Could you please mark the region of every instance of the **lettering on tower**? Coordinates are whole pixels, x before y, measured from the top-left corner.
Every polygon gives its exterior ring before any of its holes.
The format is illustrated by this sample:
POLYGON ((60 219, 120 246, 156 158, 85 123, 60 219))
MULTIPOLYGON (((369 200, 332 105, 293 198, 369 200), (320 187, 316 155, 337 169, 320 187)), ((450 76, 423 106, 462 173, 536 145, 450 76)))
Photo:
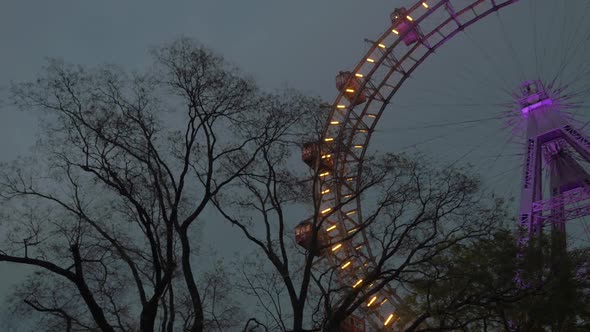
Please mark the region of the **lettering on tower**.
POLYGON ((531 187, 531 176, 533 172, 532 168, 534 163, 533 159, 534 157, 535 144, 535 140, 533 139, 529 139, 527 149, 527 156, 525 164, 525 171, 524 175, 523 184, 524 189, 527 189, 531 187))

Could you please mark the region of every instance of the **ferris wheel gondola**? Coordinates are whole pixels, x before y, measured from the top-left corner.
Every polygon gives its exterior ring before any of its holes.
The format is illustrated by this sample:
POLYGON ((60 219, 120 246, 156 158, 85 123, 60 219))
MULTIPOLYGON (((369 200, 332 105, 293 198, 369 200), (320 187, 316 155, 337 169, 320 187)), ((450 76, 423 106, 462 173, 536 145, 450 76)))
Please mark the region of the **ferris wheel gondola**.
MULTIPOLYGON (((339 93, 330 111, 320 141, 306 144, 304 148, 303 159, 312 168, 320 171, 320 184, 314 188, 317 197, 321 197, 321 215, 330 215, 330 222, 316 224, 326 236, 322 245, 330 249, 324 257, 339 273, 339 280, 344 286, 354 287, 363 282, 363 278, 370 273, 375 257, 363 228, 362 200, 359 193, 364 161, 372 136, 377 132, 377 124, 407 79, 432 55, 455 36, 486 17, 520 1, 516 0, 477 0, 469 1, 431 0, 416 2, 406 8, 400 7, 392 11, 390 25, 370 46, 360 62, 350 71, 341 71, 336 78, 336 87, 339 93)), ((381 328, 395 327, 398 309, 403 306, 402 300, 394 286, 386 286, 368 298, 361 311, 370 323, 381 328)), ((562 87, 547 87, 538 81, 524 81, 516 101, 523 118, 528 117, 535 111, 555 108, 559 99, 563 97, 562 87)), ((531 233, 537 221, 543 218, 538 206, 543 205, 543 198, 538 189, 535 193, 521 199, 521 216, 524 208, 529 215, 526 220, 520 217, 521 226, 531 233)), ((590 163, 590 144, 583 148, 584 136, 565 122, 556 128, 566 141, 576 146, 581 155, 590 163)), ((569 181, 570 190, 560 191, 558 197, 569 197, 566 192, 587 190, 583 182, 569 181)), ((578 195, 575 202, 577 211, 590 212, 586 206, 580 208, 578 204, 590 198, 578 195)), ((553 163, 566 162, 570 165, 574 163, 569 159, 565 158, 553 163)), ((580 175, 573 180, 578 180, 586 172, 577 168, 580 175)), ((541 169, 539 165, 533 172, 539 173, 541 169)))

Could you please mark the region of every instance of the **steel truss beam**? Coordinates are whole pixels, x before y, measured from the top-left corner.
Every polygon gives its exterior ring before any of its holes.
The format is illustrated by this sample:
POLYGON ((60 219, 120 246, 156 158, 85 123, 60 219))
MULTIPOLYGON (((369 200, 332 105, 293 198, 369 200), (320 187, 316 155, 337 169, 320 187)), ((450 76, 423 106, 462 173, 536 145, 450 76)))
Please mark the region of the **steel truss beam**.
MULTIPOLYGON (((417 2, 407 10, 420 34, 421 40, 409 47, 402 42, 404 36, 391 33, 395 26, 391 25, 374 43, 352 72, 361 78, 362 86, 357 93, 357 98, 360 91, 369 91, 368 100, 362 105, 355 106, 346 99, 343 91, 338 95, 330 112, 321 140, 326 151, 334 155, 335 165, 334 171, 327 177, 326 183, 331 183, 331 193, 322 198, 322 209, 334 207, 347 200, 351 192, 357 193, 360 189, 364 157, 372 134, 384 110, 405 81, 436 50, 461 31, 489 15, 519 1, 517 0, 481 0, 465 1, 464 8, 452 8, 450 0, 426 0, 417 2), (428 29, 422 23, 429 23, 428 29), (352 166, 354 174, 349 173, 352 166)), ((358 257, 358 265, 341 271, 339 278, 344 285, 351 285, 366 275, 376 261, 366 234, 360 230, 361 241, 344 240, 338 255, 327 257, 331 266, 341 266, 343 262, 351 257, 358 257), (363 244, 361 253, 357 252, 359 242, 363 244)), ((401 304, 401 299, 394 288, 387 287, 375 295, 379 297, 378 303, 370 307, 361 307, 369 316, 374 315, 382 324, 401 304)), ((341 231, 357 227, 362 223, 361 201, 359 197, 346 205, 346 211, 334 211, 332 217, 341 231), (347 214, 352 209, 356 210, 354 219, 347 214)), ((341 241, 347 233, 342 233, 341 241)))

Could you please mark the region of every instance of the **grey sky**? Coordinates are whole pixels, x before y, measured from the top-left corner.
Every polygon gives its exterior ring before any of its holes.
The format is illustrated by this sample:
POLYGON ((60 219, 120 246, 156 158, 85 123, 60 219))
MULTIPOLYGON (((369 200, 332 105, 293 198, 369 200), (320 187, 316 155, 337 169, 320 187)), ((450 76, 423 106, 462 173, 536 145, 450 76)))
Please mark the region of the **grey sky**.
MULTIPOLYGON (((329 99, 335 95, 334 76, 339 69, 351 67, 365 49, 362 39, 381 30, 391 7, 391 1, 372 0, 370 7, 363 1, 354 0, 334 1, 282 1, 260 0, 238 1, 120 1, 108 0, 104 1, 24 1, 4 2, 0 7, 0 38, 2 45, 0 56, 0 87, 4 89, 11 80, 19 81, 34 78, 40 71, 46 57, 56 57, 75 64, 93 65, 107 62, 138 70, 149 61, 147 49, 170 41, 180 35, 196 38, 256 78, 264 88, 270 88, 287 85, 329 99)), ((0 149, 3 158, 11 158, 28 144, 32 125, 29 115, 8 113, 4 108, 0 125, 0 149)))

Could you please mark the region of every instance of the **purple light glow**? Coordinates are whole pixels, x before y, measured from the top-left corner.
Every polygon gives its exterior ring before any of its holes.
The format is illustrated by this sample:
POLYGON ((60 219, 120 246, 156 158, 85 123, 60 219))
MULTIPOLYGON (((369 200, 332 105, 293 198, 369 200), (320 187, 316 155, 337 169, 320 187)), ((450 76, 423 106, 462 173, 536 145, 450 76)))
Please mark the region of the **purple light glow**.
POLYGON ((529 112, 533 111, 535 109, 539 108, 543 106, 553 105, 553 103, 552 99, 546 99, 541 101, 523 108, 522 107, 521 111, 524 116, 527 116, 529 112))

